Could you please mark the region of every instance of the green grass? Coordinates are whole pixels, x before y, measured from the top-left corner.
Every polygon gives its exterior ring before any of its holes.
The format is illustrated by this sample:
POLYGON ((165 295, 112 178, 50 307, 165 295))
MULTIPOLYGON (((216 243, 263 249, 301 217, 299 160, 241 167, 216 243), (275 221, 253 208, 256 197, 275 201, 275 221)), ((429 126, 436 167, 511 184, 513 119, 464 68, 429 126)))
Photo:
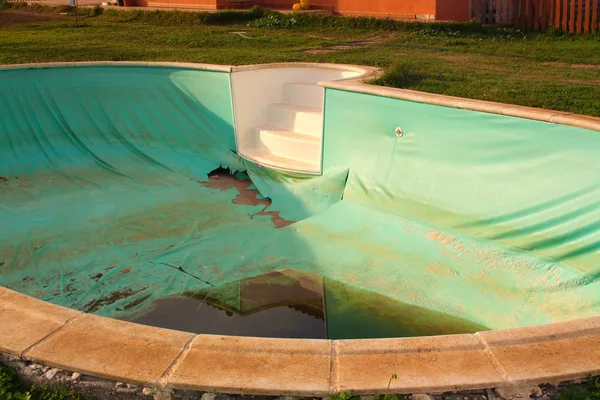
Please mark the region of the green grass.
POLYGON ((0 399, 5 400, 85 400, 81 395, 62 389, 43 386, 35 386, 31 388, 27 388, 21 383, 13 370, 1 364, 0 365, 0 399))
POLYGON ((562 390, 560 394, 552 400, 600 400, 600 377, 594 377, 596 378, 589 377, 584 385, 568 387, 562 390))
POLYGON ((89 8, 79 10, 81 27, 76 28, 70 7, 51 8, 39 6, 15 8, 1 4, 0 8, 10 8, 0 12, 0 63, 108 60, 174 61, 240 65, 271 62, 300 61, 343 63, 369 65, 383 68, 387 73, 377 80, 378 84, 457 96, 572 112, 600 117, 600 35, 570 36, 558 32, 530 33, 509 27, 486 27, 476 23, 445 23, 425 24, 366 18, 349 18, 301 14, 281 14, 255 9, 243 12, 224 12, 214 13, 107 10, 89 8))

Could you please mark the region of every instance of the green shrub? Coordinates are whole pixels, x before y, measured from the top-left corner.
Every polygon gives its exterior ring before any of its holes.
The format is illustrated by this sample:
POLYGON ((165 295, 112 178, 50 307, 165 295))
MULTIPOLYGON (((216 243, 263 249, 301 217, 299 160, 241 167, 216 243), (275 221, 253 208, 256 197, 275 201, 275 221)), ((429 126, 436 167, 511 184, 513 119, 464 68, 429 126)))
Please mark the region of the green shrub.
POLYGON ((0 364, 0 399, 5 400, 84 400, 84 398, 79 394, 62 389, 53 387, 39 386, 34 386, 29 390, 19 381, 18 377, 12 369, 0 364))
POLYGON ((269 29, 288 29, 298 26, 298 20, 293 17, 284 16, 283 14, 279 13, 269 13, 261 18, 260 18, 250 22, 247 26, 251 27, 269 29))
POLYGON ((308 28, 349 29, 361 31, 368 31, 377 30, 390 31, 417 32, 422 31, 426 34, 431 33, 434 35, 447 35, 454 34, 463 35, 469 33, 478 33, 483 31, 483 27, 481 23, 477 22, 466 22, 456 23, 452 22, 444 23, 441 22, 435 23, 411 21, 402 21, 386 18, 362 17, 348 17, 332 15, 301 13, 284 14, 272 11, 265 11, 263 17, 251 22, 249 26, 269 29, 286 28, 308 28))
POLYGON ((584 385, 568 387, 562 390, 558 396, 553 400, 600 400, 600 378, 598 377, 595 378, 589 377, 587 381, 584 385))
POLYGON ((422 73, 420 73, 415 65, 404 62, 401 62, 388 69, 384 74, 377 78, 373 79, 370 83, 378 85, 396 88, 409 88, 414 87, 420 83, 425 77, 422 73))
POLYGON ((0 0, 0 10, 14 9, 25 8, 29 5, 28 4, 24 2, 9 2, 5 0, 0 0))

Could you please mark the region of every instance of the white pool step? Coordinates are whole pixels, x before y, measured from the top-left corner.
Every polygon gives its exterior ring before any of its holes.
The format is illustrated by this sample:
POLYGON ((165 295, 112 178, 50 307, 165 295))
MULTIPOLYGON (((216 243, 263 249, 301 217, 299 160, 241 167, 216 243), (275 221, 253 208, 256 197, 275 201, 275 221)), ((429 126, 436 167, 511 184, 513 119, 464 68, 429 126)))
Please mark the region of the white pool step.
POLYGON ((292 82, 283 84, 281 88, 281 102, 270 104, 262 118, 262 123, 245 132, 244 141, 238 141, 238 151, 241 156, 260 165, 281 170, 317 175, 321 173, 322 143, 322 126, 323 88, 316 83, 292 82))
POLYGON ((257 147, 261 147, 275 155, 302 162, 315 163, 320 162, 321 154, 321 141, 318 137, 280 129, 276 127, 268 125, 264 125, 256 128, 254 135, 256 135, 254 143, 257 147))
POLYGON ((266 150, 258 147, 246 149, 243 155, 246 158, 258 164, 277 169, 308 174, 320 174, 320 162, 304 162, 280 156, 273 154, 266 150))
POLYGON ((323 104, 324 89, 315 83, 297 82, 287 83, 283 85, 283 102, 308 107, 321 109, 323 104))
POLYGON ((270 105, 267 116, 268 124, 275 126, 283 130, 295 132, 302 134, 318 137, 322 137, 322 114, 320 108, 309 107, 286 103, 276 103, 270 105))

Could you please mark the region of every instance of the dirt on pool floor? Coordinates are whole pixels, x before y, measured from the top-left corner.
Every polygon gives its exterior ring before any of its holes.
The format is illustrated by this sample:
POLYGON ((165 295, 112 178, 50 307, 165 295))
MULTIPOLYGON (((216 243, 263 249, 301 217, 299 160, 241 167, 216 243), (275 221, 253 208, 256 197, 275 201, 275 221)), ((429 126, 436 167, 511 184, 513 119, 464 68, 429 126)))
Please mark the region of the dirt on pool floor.
POLYGON ((290 225, 295 222, 283 219, 277 211, 267 211, 271 204, 271 200, 258 198, 260 194, 258 190, 249 188, 252 184, 250 179, 242 180, 231 174, 228 170, 220 168, 210 173, 208 182, 198 182, 208 188, 214 189, 227 190, 234 188, 238 190, 238 195, 232 202, 237 205, 260 206, 264 206, 263 210, 254 215, 262 215, 271 217, 271 220, 277 228, 281 228, 290 225))

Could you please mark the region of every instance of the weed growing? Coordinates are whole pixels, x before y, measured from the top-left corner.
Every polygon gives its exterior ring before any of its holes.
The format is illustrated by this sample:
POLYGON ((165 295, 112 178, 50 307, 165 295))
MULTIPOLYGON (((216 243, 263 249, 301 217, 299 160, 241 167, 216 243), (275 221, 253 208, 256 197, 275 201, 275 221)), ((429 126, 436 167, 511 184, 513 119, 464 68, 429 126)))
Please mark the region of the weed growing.
POLYGON ((1 364, 0 365, 0 399, 5 400, 86 400, 79 394, 62 389, 44 386, 34 386, 28 389, 21 383, 13 370, 1 364))

